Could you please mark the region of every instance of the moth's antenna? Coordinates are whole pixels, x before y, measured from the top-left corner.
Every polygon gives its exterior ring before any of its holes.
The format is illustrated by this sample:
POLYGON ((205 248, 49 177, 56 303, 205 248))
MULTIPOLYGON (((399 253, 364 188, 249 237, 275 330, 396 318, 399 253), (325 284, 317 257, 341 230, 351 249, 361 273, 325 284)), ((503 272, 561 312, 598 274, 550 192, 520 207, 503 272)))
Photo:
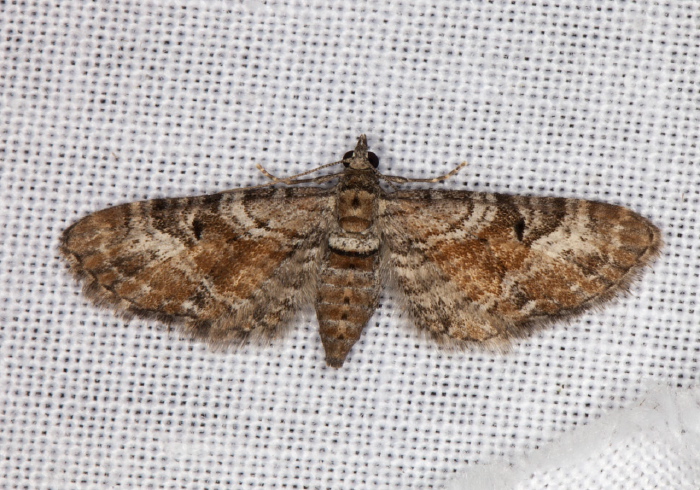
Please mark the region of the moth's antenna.
POLYGON ((429 183, 433 183, 441 181, 451 177, 456 174, 464 167, 469 163, 465 161, 463 162, 454 169, 448 173, 434 178, 426 179, 416 179, 403 177, 399 176, 381 175, 381 178, 389 182, 404 183, 416 182, 429 183))
POLYGON ((282 183, 290 185, 305 183, 324 183, 337 177, 341 173, 321 176, 309 179, 298 179, 298 177, 304 176, 322 169, 342 163, 342 160, 320 166, 311 170, 285 178, 279 178, 270 173, 260 164, 256 164, 256 166, 261 173, 272 181, 270 182, 254 186, 251 186, 243 188, 237 188, 224 191, 222 193, 228 193, 240 191, 242 189, 253 189, 269 187, 278 183, 282 183))
MULTIPOLYGON (((388 180, 386 180, 386 181, 393 191, 398 191, 400 190, 392 181, 388 180)), ((380 174, 378 174, 380 178, 383 178, 384 176, 380 174)))
MULTIPOLYGON (((325 168, 340 164, 343 160, 338 161, 322 165, 313 169, 282 179, 276 177, 269 172, 260 164, 256 164, 256 166, 265 176, 269 178, 275 183, 293 183, 297 178, 316 172, 325 168)), ((304 179, 304 181, 313 181, 316 179, 304 179)), ((341 174, 333 174, 334 176, 341 174)), ((328 176, 323 176, 322 178, 328 176)))

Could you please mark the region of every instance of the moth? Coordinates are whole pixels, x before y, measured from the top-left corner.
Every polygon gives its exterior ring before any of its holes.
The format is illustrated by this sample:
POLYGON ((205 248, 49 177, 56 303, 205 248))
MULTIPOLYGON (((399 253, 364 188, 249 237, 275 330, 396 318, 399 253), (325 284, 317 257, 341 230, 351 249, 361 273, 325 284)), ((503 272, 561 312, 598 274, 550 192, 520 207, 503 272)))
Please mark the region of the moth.
POLYGON ((85 283, 85 293, 98 304, 113 307, 125 317, 141 317, 179 326, 183 332, 217 347, 280 336, 300 307, 314 305, 328 366, 340 368, 378 306, 380 293, 386 284, 399 294, 415 326, 436 341, 455 348, 478 344, 495 349, 542 326, 600 304, 627 288, 640 271, 658 254, 662 242, 659 229, 648 220, 624 207, 586 200, 446 190, 383 190, 382 181, 392 184, 413 181, 431 182, 448 177, 459 169, 436 179, 410 179, 378 173, 378 157, 368 150, 366 135, 360 136, 355 149, 334 164, 343 164, 343 173, 304 179, 278 179, 265 172, 273 181, 267 185, 226 191, 211 195, 143 201, 119 205, 90 214, 64 231, 60 247, 74 274, 85 283), (303 183, 321 184, 337 179, 336 186, 298 186, 303 183))

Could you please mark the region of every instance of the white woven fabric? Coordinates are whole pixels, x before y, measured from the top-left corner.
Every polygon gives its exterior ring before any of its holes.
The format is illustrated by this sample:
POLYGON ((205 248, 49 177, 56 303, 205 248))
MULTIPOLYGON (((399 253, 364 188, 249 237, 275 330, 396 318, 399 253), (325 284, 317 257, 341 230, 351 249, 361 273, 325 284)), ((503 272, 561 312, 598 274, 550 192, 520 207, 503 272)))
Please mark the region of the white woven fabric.
POLYGON ((557 1, 505 2, 424 1, 284 2, 94 2, 66 0, 59 2, 5 2, 0 7, 0 486, 4 488, 322 488, 345 489, 486 488, 572 488, 690 488, 697 480, 697 430, 659 431, 657 411, 634 411, 651 387, 669 386, 650 400, 685 400, 663 409, 664 420, 688 420, 698 376, 700 260, 699 96, 700 12, 695 1, 637 2, 557 1), (623 299, 515 344, 511 352, 448 354, 418 336, 389 291, 342 370, 326 369, 314 315, 300 316, 286 338, 234 352, 215 352, 143 321, 124 322, 86 301, 56 251, 60 232, 79 217, 117 203, 157 197, 195 195, 267 182, 256 162, 278 176, 291 175, 337 159, 354 146, 357 135, 365 132, 385 174, 427 178, 447 172, 466 159, 471 162, 458 176, 436 187, 594 199, 624 205, 646 216, 663 229, 666 243, 661 257, 623 299), (579 432, 617 424, 626 409, 636 417, 599 452, 579 432), (570 464, 544 465, 547 456, 563 452, 570 464))

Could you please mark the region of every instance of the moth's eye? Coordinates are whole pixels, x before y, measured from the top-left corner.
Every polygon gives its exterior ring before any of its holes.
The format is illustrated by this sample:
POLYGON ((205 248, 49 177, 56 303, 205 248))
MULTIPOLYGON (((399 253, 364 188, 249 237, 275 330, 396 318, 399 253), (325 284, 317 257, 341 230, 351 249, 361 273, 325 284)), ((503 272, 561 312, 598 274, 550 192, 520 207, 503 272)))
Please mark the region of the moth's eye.
POLYGON ((344 161, 345 160, 352 158, 354 154, 354 151, 349 151, 344 154, 343 159, 342 158, 345 167, 349 167, 349 163, 344 161))
POLYGON ((368 152, 368 159, 371 165, 375 168, 377 168, 379 164, 379 159, 376 154, 372 153, 373 152, 368 152))

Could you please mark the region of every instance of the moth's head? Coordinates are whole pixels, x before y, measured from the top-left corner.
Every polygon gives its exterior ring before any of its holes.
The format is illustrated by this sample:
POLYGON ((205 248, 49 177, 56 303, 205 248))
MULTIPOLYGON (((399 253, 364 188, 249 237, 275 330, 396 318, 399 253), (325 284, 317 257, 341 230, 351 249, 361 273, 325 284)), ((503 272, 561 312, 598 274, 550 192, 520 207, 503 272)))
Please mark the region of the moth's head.
POLYGON ((379 158, 373 153, 368 151, 366 135, 361 135, 354 150, 346 153, 343 157, 342 161, 345 167, 357 170, 377 169, 379 162, 379 158))

